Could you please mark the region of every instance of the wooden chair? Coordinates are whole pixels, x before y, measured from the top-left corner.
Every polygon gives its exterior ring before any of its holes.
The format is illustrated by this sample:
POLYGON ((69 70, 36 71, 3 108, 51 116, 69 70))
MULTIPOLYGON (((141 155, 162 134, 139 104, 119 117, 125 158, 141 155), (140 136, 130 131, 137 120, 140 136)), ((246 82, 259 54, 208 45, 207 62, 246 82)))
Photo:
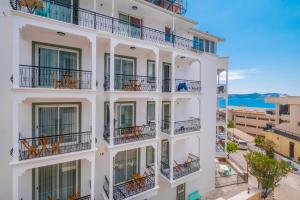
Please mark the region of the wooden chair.
POLYGON ((25 140, 22 140, 21 142, 25 147, 28 151, 28 154, 26 158, 27 160, 30 156, 35 157, 36 157, 37 153, 37 147, 39 147, 35 144, 31 145, 25 140))
POLYGON ((80 191, 77 192, 72 195, 68 197, 68 200, 75 200, 79 198, 80 196, 80 191))
POLYGON ((40 156, 43 151, 44 150, 47 156, 47 152, 49 154, 50 152, 47 146, 48 142, 50 139, 50 137, 44 136, 46 137, 42 137, 38 139, 39 142, 41 146, 41 150, 40 148, 38 153, 39 155, 40 156))
POLYGON ((64 136, 60 136, 59 139, 59 141, 56 141, 51 144, 52 150, 52 154, 57 154, 55 153, 59 154, 60 152, 60 144, 64 142, 64 136))
POLYGON ((183 167, 174 160, 175 167, 174 167, 177 172, 181 172, 183 170, 181 168, 183 167))
POLYGON ((142 127, 135 127, 134 130, 134 136, 137 137, 141 136, 144 130, 144 126, 140 126, 142 127))

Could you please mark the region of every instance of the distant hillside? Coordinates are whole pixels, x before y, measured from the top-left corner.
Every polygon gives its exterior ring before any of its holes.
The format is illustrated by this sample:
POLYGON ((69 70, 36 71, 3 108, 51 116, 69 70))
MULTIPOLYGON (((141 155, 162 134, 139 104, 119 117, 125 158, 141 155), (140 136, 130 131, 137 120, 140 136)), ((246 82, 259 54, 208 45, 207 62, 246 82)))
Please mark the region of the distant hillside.
POLYGON ((263 94, 259 93, 251 93, 249 94, 230 94, 229 97, 232 98, 238 98, 243 99, 241 98, 254 99, 263 99, 267 97, 274 97, 287 96, 286 94, 274 93, 267 93, 263 94))

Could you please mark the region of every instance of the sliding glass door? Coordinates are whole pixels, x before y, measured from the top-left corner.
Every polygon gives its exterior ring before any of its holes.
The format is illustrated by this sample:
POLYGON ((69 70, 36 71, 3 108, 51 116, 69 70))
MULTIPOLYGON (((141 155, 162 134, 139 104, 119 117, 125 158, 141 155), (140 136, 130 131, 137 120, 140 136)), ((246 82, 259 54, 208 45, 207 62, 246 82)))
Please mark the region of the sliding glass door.
POLYGON ((137 173, 138 173, 139 169, 138 162, 139 164, 139 153, 138 149, 135 149, 126 151, 119 152, 117 153, 114 159, 114 184, 118 184, 132 179, 134 174, 137 173))
POLYGON ((116 106, 116 117, 117 119, 116 128, 122 128, 133 127, 135 124, 135 104, 133 103, 117 103, 116 106))
POLYGON ((35 196, 37 200, 62 199, 67 199, 71 196, 79 192, 79 179, 80 175, 79 166, 79 161, 73 161, 69 162, 60 164, 37 168, 35 171, 35 177, 36 189, 35 196))
MULTIPOLYGON (((35 136, 48 136, 66 134, 79 133, 79 116, 78 105, 52 105, 37 105, 35 109, 35 125, 36 127, 35 136)), ((64 142, 72 142, 72 137, 70 136, 64 138, 64 142)))
POLYGON ((142 23, 142 19, 128 15, 129 14, 119 13, 119 17, 120 21, 119 26, 119 34, 126 36, 132 37, 135 38, 141 38, 141 31, 142 23))
POLYGON ((79 78, 80 74, 76 71, 73 70, 79 70, 79 52, 74 50, 65 49, 48 46, 40 45, 36 45, 36 63, 38 63, 39 68, 37 73, 33 74, 39 77, 35 77, 35 86, 40 87, 48 87, 55 88, 59 87, 68 88, 71 80, 79 86, 79 78))

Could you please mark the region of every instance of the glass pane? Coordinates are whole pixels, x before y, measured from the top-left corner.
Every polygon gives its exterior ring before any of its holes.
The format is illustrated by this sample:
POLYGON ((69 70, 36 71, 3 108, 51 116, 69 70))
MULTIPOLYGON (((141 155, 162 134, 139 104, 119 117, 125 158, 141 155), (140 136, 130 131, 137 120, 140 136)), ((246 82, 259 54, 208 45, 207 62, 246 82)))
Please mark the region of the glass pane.
POLYGON ((210 44, 209 40, 205 40, 205 52, 209 52, 209 44, 210 44))
POLYGON ((127 151, 127 180, 131 180, 133 178, 133 174, 137 173, 137 160, 138 160, 137 158, 138 154, 136 149, 131 150, 127 151))
MULTIPOLYGON (((41 67, 47 67, 58 68, 58 52, 59 51, 45 48, 39 48, 39 54, 38 65, 41 67)), ((54 87, 55 85, 55 81, 57 80, 58 76, 58 71, 54 70, 50 70, 46 68, 40 68, 38 72, 38 86, 43 87, 54 87)))
POLYGON ((76 70, 77 68, 77 53, 73 52, 61 51, 59 52, 60 58, 60 68, 65 69, 69 69, 76 70))
POLYGON ((115 184, 126 181, 126 151, 122 151, 124 152, 118 152, 115 157, 115 165, 114 163, 115 176, 114 180, 115 184))
POLYGON ((57 182, 58 174, 57 165, 54 165, 50 166, 42 167, 38 168, 38 199, 41 200, 56 199, 58 198, 57 190, 58 188, 58 180, 57 182))
POLYGON ((77 107, 60 107, 59 110, 59 121, 60 129, 59 133, 62 134, 78 133, 77 118, 78 114, 77 111, 77 107))
POLYGON ((146 165, 148 166, 154 164, 154 148, 150 146, 146 148, 146 165))
POLYGON ((76 161, 74 161, 70 162, 64 163, 60 165, 60 189, 59 187, 60 193, 60 199, 68 199, 68 197, 73 195, 76 194, 77 190, 76 192, 76 161))
POLYGON ((58 108, 56 107, 38 107, 38 131, 37 136, 44 136, 57 135, 58 133, 58 108))
POLYGON ((148 121, 153 122, 155 121, 155 103, 151 103, 153 102, 149 103, 148 104, 148 111, 147 109, 148 113, 148 121))
POLYGON ((122 105, 121 108, 121 127, 132 127, 134 125, 133 120, 133 115, 134 109, 132 105, 122 105))
POLYGON ((123 74, 128 75, 134 75, 134 65, 133 60, 122 60, 122 66, 123 74))

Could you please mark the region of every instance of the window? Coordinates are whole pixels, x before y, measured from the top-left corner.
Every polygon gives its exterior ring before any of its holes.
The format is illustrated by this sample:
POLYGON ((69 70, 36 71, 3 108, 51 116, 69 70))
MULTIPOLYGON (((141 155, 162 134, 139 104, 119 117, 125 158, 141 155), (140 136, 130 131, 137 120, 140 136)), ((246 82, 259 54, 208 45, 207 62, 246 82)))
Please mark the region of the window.
POLYGON ((153 61, 148 61, 147 64, 147 81, 150 82, 155 82, 155 62, 153 61))
POLYGON ((151 101, 148 101, 147 104, 147 119, 148 123, 153 122, 155 122, 155 102, 151 101))
MULTIPOLYGON (((55 135, 64 134, 79 133, 79 116, 78 105, 56 105, 39 105, 35 107, 35 128, 36 126, 35 136, 48 136, 55 135)), ((65 137, 64 142, 70 142, 65 137)), ((72 140, 72 138, 68 137, 69 140, 72 140)), ((74 139, 77 137, 73 138, 74 139)))
POLYGON ((205 52, 209 52, 209 48, 210 42, 209 40, 205 40, 205 52))
POLYGON ((140 38, 141 37, 141 33, 142 19, 128 15, 129 14, 119 13, 119 17, 120 21, 119 26, 119 30, 118 30, 120 34, 136 38, 140 38))
POLYGON ((167 27, 165 27, 165 41, 170 42, 172 42, 172 39, 171 28, 167 27))
POLYGON ((210 44, 210 52, 214 54, 215 52, 215 42, 211 41, 210 44))
POLYGON ((68 197, 73 195, 79 192, 80 169, 78 170, 80 163, 79 161, 71 161, 73 162, 68 162, 60 164, 47 166, 43 167, 39 167, 35 172, 35 180, 36 186, 34 187, 39 189, 35 192, 39 200, 56 199, 68 199, 68 197))
POLYGON ((130 180, 131 180, 134 173, 138 173, 139 167, 138 165, 139 161, 139 154, 138 149, 135 149, 126 151, 119 152, 117 153, 114 160, 114 183, 117 184, 130 180))
POLYGON ((155 157, 154 152, 155 154, 154 148, 152 146, 148 146, 147 148, 146 146, 146 166, 150 166, 154 165, 154 164, 155 160, 154 162, 155 157))
POLYGON ((176 200, 185 200, 185 183, 177 186, 177 191, 176 200))
POLYGON ((204 51, 204 47, 202 46, 204 46, 203 39, 200 38, 196 36, 194 36, 193 45, 194 49, 196 49, 200 51, 204 51))

